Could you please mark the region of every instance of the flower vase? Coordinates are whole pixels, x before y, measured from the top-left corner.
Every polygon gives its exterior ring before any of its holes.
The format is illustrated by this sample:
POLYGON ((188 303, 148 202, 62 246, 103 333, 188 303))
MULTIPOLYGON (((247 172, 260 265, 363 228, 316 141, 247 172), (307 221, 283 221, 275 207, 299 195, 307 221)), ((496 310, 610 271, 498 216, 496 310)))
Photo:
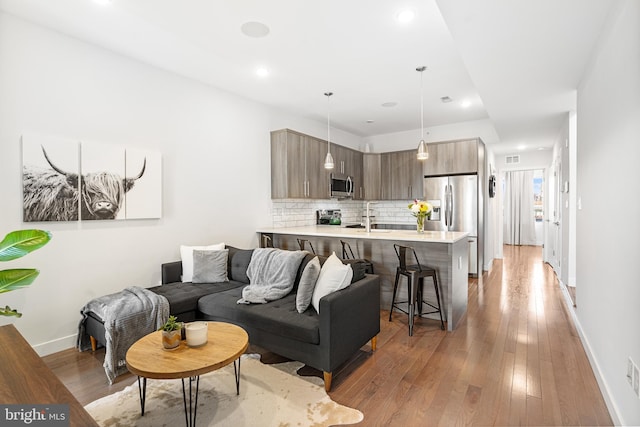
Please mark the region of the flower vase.
POLYGON ((425 217, 423 216, 417 216, 417 232, 419 233, 423 233, 424 231, 424 225, 425 217))

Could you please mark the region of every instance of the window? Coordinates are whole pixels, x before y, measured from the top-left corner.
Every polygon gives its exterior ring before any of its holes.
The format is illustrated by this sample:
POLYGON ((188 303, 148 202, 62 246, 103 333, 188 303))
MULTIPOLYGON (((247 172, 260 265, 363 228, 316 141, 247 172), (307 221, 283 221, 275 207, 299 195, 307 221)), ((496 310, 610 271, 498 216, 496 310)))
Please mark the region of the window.
POLYGON ((533 182, 534 204, 535 222, 542 222, 544 214, 543 207, 543 177, 534 177, 533 182))

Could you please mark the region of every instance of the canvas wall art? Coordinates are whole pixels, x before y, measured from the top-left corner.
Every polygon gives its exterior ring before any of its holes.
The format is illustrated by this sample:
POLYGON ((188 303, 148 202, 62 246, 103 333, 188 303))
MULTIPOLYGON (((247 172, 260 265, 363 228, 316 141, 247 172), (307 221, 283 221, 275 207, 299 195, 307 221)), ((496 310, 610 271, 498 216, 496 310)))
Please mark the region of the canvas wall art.
POLYGON ((157 152, 90 142, 78 142, 47 137, 23 136, 23 218, 24 222, 43 221, 83 221, 154 218, 161 218, 161 170, 162 164, 161 155, 157 152))

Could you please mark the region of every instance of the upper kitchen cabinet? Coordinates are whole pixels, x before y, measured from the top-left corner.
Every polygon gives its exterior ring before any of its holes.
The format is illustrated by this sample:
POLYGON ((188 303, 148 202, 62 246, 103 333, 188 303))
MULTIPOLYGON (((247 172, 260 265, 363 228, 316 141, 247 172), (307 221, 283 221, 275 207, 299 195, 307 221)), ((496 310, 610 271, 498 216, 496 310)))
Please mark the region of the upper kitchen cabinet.
POLYGON ((287 129, 271 132, 271 199, 290 198, 306 198, 325 199, 329 198, 329 174, 323 166, 327 148, 327 142, 287 129))
POLYGON ((362 198, 366 200, 379 200, 383 199, 382 194, 382 189, 381 185, 382 177, 381 159, 382 155, 378 153, 367 153, 363 155, 363 178, 362 182, 363 188, 362 198))
POLYGON ((331 173, 351 176, 354 182, 353 197, 355 199, 363 199, 363 153, 356 150, 332 143, 331 146, 331 152, 334 159, 335 166, 331 173))
POLYGON ((364 198, 368 200, 410 200, 422 197, 423 181, 423 164, 416 159, 415 149, 406 151, 390 152, 378 154, 364 154, 363 163, 364 198))
POLYGON ((480 139, 471 139, 469 140, 452 141, 428 144, 429 158, 424 161, 424 175, 445 175, 474 173, 478 173, 478 154, 480 139))
POLYGON ((385 199, 400 200, 407 200, 418 199, 423 196, 423 165, 421 161, 417 159, 415 150, 401 151, 386 153, 389 157, 389 168, 390 194, 384 197, 385 199))

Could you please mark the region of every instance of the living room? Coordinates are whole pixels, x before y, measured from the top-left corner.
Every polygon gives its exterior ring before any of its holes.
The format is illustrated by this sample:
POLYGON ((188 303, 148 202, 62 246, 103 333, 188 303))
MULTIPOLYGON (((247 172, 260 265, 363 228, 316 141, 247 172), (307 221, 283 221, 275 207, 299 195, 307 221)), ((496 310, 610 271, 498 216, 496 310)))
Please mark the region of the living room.
MULTIPOLYGON (((152 149, 163 153, 162 218, 119 222, 71 222, 36 224, 51 231, 54 239, 47 246, 12 266, 35 266, 42 272, 36 283, 24 290, 3 294, 3 304, 19 308, 25 315, 19 319, 2 319, 3 324, 12 322, 41 356, 74 347, 81 308, 90 299, 134 285, 151 286, 161 283, 159 264, 179 259, 179 245, 224 242, 244 249, 257 246, 256 228, 268 224, 272 204, 269 183, 269 131, 286 128, 325 138, 327 128, 324 119, 314 120, 262 104, 143 62, 101 46, 100 40, 86 41, 53 30, 5 11, 10 2, 1 2, 0 25, 0 150, 4 208, 0 214, 4 232, 33 226, 22 221, 21 162, 21 136, 33 134, 152 149)), ((632 241, 639 233, 637 222, 630 217, 639 210, 638 199, 627 195, 631 185, 614 185, 628 177, 637 158, 638 104, 638 5, 633 1, 612 2, 611 14, 591 52, 577 89, 578 125, 577 183, 582 205, 576 219, 578 297, 574 316, 580 324, 583 342, 615 424, 640 425, 639 402, 625 379, 627 357, 640 363, 640 342, 636 339, 640 323, 635 304, 640 298, 629 263, 640 255, 632 241), (617 225, 603 219, 603 204, 616 206, 617 225)), ((363 146, 363 138, 334 127, 330 132, 340 144, 358 149, 363 146)), ((414 136, 401 149, 415 148, 414 136)))

